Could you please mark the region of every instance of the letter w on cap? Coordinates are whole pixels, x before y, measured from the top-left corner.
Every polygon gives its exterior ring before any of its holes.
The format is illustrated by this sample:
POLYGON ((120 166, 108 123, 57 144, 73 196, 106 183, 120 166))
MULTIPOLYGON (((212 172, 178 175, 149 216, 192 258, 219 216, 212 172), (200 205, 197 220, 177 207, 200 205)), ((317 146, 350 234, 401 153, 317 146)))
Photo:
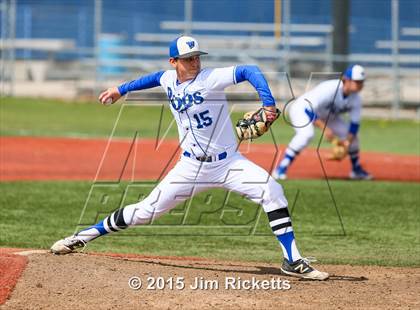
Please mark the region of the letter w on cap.
POLYGON ((195 42, 193 41, 187 41, 186 43, 189 47, 191 49, 195 46, 195 42))

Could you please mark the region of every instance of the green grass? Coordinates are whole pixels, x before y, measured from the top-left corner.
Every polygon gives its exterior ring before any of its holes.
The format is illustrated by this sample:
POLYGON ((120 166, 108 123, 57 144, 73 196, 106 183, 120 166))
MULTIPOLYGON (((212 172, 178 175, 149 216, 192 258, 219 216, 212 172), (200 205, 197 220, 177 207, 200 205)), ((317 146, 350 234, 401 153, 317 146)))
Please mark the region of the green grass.
MULTIPOLYGON (((345 236, 324 180, 311 181, 284 181, 285 192, 289 201, 298 243, 303 255, 314 256, 324 263, 397 266, 420 266, 420 233, 419 229, 420 215, 418 209, 420 198, 419 183, 331 181, 331 185, 345 230, 345 236)), ((222 206, 226 191, 214 190, 199 195, 193 200, 190 213, 185 216, 185 207, 182 203, 171 213, 164 216, 151 226, 138 226, 96 240, 89 245, 89 250, 162 255, 197 256, 228 260, 280 262, 282 255, 277 241, 270 232, 265 214, 257 222, 256 217, 262 209, 237 195, 232 195, 226 206, 222 206)), ((48 248, 57 239, 71 234, 78 226, 80 216, 92 185, 87 182, 2 182, 0 186, 1 221, 0 228, 0 247, 48 248)), ((118 206, 135 202, 152 188, 154 184, 141 183, 130 185, 125 193, 126 184, 103 184, 94 186, 81 223, 92 224, 118 206)))
MULTIPOLYGON (((166 103, 161 106, 126 105, 122 108, 120 104, 104 107, 97 103, 90 102, 65 102, 54 100, 18 98, 2 98, 0 105, 0 135, 95 137, 108 138, 112 132, 114 125, 118 119, 115 129, 114 136, 132 138, 136 130, 140 136, 152 138, 165 136, 167 138, 177 138, 177 132, 172 115, 166 103), (162 116, 162 123, 158 122, 162 116)), ((361 126, 360 136, 362 150, 406 154, 420 154, 420 123, 406 120, 393 121, 389 120, 374 120, 364 119, 361 126)), ((279 144, 288 144, 294 133, 293 129, 281 119, 272 126, 275 141, 279 144)), ((254 142, 256 143, 273 143, 272 135, 265 135, 254 142)), ((234 122, 242 116, 243 112, 234 112, 231 117, 234 122)), ((320 137, 320 131, 317 129, 317 135, 311 146, 316 146, 320 137)))

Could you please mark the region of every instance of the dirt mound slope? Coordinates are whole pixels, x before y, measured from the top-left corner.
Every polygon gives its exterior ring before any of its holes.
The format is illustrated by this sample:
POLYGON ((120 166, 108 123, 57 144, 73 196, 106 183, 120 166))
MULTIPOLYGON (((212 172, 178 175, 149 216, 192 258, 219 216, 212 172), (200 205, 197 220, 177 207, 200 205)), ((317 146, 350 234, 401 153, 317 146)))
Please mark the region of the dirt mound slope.
MULTIPOLYGON (((280 273, 279 264, 231 262, 187 258, 153 257, 130 255, 107 255, 75 254, 58 256, 46 253, 29 255, 29 263, 10 298, 0 309, 43 309, 47 308, 70 309, 195 309, 199 308, 232 309, 279 309, 285 307, 296 309, 375 309, 420 308, 420 299, 417 294, 420 283, 420 268, 395 268, 368 266, 317 265, 321 269, 327 271, 332 275, 329 281, 305 281, 285 276, 280 273), (136 290, 129 287, 129 280, 132 276, 142 279, 142 287, 136 290), (206 281, 208 289, 193 289, 196 279, 206 281), (252 281, 259 284, 253 288, 247 289, 252 281), (151 281, 147 277, 155 279, 155 283, 147 289, 151 281), (265 279, 269 289, 264 289, 262 283, 265 279), (234 289, 239 283, 243 283, 240 289, 234 289), (163 285, 159 277, 166 281, 163 285), (232 285, 225 286, 226 281, 232 285)), ((132 280, 131 285, 135 286, 137 282, 132 280)))

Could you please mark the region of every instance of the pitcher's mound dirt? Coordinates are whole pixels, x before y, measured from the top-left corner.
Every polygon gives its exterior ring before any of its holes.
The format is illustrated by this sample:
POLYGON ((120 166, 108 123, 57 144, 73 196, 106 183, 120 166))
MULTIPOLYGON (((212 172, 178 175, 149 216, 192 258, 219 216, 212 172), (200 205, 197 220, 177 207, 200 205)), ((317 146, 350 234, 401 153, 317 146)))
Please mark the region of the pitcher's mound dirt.
MULTIPOLYGON (((154 258, 138 256, 116 257, 79 254, 60 256, 45 253, 29 255, 29 264, 8 301, 0 308, 9 309, 146 309, 154 308, 167 309, 204 309, 208 308, 221 309, 278 309, 288 307, 302 309, 371 309, 420 308, 418 289, 420 285, 420 268, 397 268, 321 265, 320 269, 328 271, 332 275, 329 281, 319 282, 299 280, 281 275, 277 264, 230 262, 186 259, 154 258), (225 289, 225 277, 232 277, 243 280, 266 280, 277 279, 290 281, 291 288, 287 290, 271 289, 225 289), (195 278, 206 280, 215 280, 219 285, 218 289, 202 289, 194 290, 189 286, 194 283, 195 278), (167 281, 164 289, 147 290, 147 277, 161 277, 167 281), (143 286, 138 290, 129 289, 128 280, 135 275, 143 281, 143 286), (184 277, 185 289, 176 289, 176 277, 184 277), (170 278, 174 278, 173 289, 169 288, 170 278)), ((161 285, 158 280, 154 287, 161 285)))

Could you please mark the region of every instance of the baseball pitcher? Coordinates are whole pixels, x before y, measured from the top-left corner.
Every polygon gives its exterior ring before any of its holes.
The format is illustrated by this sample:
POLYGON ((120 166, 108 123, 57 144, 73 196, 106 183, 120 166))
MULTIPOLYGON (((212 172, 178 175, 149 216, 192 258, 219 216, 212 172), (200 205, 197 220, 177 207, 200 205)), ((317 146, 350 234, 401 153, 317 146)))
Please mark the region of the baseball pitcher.
POLYGON ((302 257, 298 249, 293 232, 292 224, 282 187, 263 169, 247 159, 237 151, 238 146, 235 131, 239 139, 253 139, 265 133, 279 114, 267 82, 258 67, 249 65, 211 69, 201 69, 200 55, 207 54, 200 50, 198 42, 194 38, 187 36, 181 36, 170 43, 169 52, 169 62, 174 70, 160 71, 107 90, 100 94, 99 99, 104 104, 113 103, 128 92, 161 86, 167 95, 171 112, 177 123, 181 150, 181 157, 175 166, 152 191, 144 200, 117 210, 98 223, 81 231, 74 235, 58 241, 50 248, 54 254, 66 254, 73 251, 98 237, 136 225, 146 224, 173 209, 178 203, 191 197, 195 194, 213 188, 222 187, 245 196, 262 207, 267 215, 272 231, 280 243, 284 258, 281 270, 286 274, 297 277, 324 281, 329 275, 312 267, 309 260, 302 257), (258 93, 263 107, 257 111, 245 114, 244 118, 238 121, 235 130, 231 124, 224 88, 245 81, 251 83, 258 93))

